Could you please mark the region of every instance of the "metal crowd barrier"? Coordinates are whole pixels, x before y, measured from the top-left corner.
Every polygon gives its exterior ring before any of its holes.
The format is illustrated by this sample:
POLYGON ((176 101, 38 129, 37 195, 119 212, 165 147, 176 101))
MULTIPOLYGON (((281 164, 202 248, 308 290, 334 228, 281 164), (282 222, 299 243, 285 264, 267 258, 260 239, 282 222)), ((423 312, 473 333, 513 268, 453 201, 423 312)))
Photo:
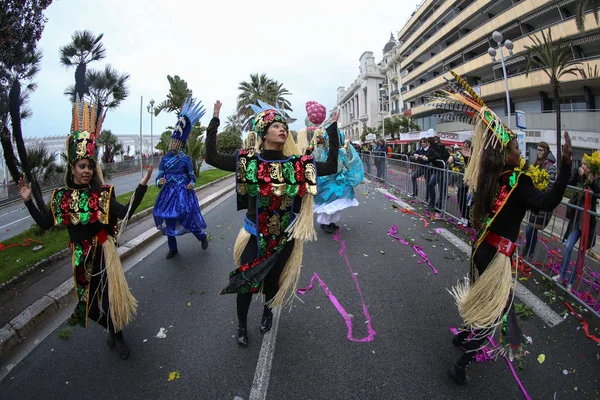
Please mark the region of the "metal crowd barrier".
MULTIPOLYGON (((444 161, 435 162, 431 164, 422 164, 414 162, 406 155, 392 154, 392 158, 367 152, 361 152, 365 175, 371 179, 394 187, 402 194, 428 206, 435 192, 435 202, 434 207, 448 222, 455 223, 464 218, 468 219, 469 208, 467 192, 468 188, 463 182, 463 173, 450 170, 444 161)), ((598 221, 600 214, 569 203, 567 198, 551 213, 541 217, 528 211, 522 223, 522 232, 518 241, 520 262, 523 267, 533 269, 549 279, 557 275, 560 269, 562 257, 567 243, 566 233, 571 220, 566 217, 568 209, 572 209, 576 215, 571 219, 577 221, 579 214, 588 212, 590 220, 598 221), (531 219, 539 229, 528 228, 531 219), (528 242, 535 250, 529 254, 528 242), (537 231, 537 241, 532 240, 537 231)), ((581 239, 578 240, 572 251, 567 276, 567 280, 580 259, 580 278, 575 278, 571 291, 565 289, 566 282, 556 282, 558 286, 600 318, 600 263, 597 255, 600 243, 595 243, 599 233, 598 222, 592 227, 582 226, 586 231, 596 253, 588 251, 584 254, 580 254, 581 239)), ((571 192, 579 191, 583 197, 582 189, 569 186, 571 192)), ((597 201, 597 196, 592 194, 592 204, 597 201)), ((459 162, 454 165, 462 167, 459 162)))

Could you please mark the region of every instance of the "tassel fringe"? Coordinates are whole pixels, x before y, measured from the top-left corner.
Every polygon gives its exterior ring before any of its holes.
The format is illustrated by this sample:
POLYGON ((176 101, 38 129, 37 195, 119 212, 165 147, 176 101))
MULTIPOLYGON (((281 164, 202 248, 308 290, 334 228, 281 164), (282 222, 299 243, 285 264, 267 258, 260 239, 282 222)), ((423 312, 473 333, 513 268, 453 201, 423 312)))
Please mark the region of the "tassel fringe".
POLYGON ((131 293, 127 282, 124 273, 114 240, 110 235, 107 240, 102 244, 108 282, 109 308, 110 316, 114 325, 116 333, 120 330, 133 320, 137 310, 137 301, 131 293))
POLYGON ((233 255, 234 261, 239 268, 241 265, 241 258, 242 254, 250 239, 252 235, 248 232, 242 227, 236 239, 234 247, 233 255))
POLYGON ((498 252, 485 271, 473 285, 469 285, 468 281, 460 283, 450 291, 455 300, 462 318, 466 326, 472 329, 479 329, 492 331, 501 324, 503 312, 506 309, 513 283, 511 259, 502 253, 498 252))
POLYGON ((297 218, 293 222, 286 230, 290 239, 300 240, 304 242, 317 240, 317 235, 314 228, 314 219, 313 215, 314 203, 314 196, 307 194, 303 198, 301 208, 297 218))
POLYGON ((291 307, 294 297, 295 298, 302 267, 302 260, 304 243, 300 240, 296 240, 291 254, 285 266, 279 279, 279 290, 273 299, 266 304, 271 308, 276 308, 288 305, 291 307))

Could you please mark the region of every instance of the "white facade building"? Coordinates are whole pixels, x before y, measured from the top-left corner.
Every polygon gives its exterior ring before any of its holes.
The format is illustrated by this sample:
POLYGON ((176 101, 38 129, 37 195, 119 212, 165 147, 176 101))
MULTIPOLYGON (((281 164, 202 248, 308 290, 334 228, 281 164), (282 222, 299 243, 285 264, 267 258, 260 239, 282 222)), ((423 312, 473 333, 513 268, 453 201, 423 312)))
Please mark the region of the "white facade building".
POLYGON ((382 116, 380 109, 381 100, 380 97, 380 88, 384 81, 384 76, 380 73, 379 68, 374 59, 373 52, 369 51, 365 51, 360 58, 359 75, 355 81, 346 89, 345 87, 339 87, 337 91, 337 100, 336 104, 340 111, 339 124, 340 128, 345 134, 347 139, 352 141, 359 140, 364 126, 373 128, 381 124, 382 116))

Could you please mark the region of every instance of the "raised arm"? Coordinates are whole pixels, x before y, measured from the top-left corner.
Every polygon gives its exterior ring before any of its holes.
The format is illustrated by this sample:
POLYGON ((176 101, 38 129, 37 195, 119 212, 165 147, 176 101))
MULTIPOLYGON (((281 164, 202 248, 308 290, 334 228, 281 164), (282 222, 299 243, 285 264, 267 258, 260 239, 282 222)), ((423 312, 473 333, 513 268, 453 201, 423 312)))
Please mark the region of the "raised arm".
POLYGON ((210 165, 223 170, 234 172, 236 171, 236 166, 237 154, 223 154, 218 152, 217 147, 217 133, 220 123, 219 118, 219 114, 221 106, 221 102, 217 100, 214 107, 213 116, 207 129, 206 142, 206 162, 210 165))
POLYGON ((54 219, 52 213, 49 211, 42 213, 36 206, 31 198, 31 183, 27 184, 22 176, 18 182, 18 188, 21 196, 30 214, 38 226, 43 229, 46 230, 50 228, 54 225, 54 219))
POLYGON ((339 136, 337 130, 337 121, 340 115, 336 112, 332 118, 332 122, 327 129, 329 150, 328 152, 327 159, 323 162, 316 162, 317 174, 320 176, 335 174, 337 172, 338 156, 340 144, 339 141, 339 136))

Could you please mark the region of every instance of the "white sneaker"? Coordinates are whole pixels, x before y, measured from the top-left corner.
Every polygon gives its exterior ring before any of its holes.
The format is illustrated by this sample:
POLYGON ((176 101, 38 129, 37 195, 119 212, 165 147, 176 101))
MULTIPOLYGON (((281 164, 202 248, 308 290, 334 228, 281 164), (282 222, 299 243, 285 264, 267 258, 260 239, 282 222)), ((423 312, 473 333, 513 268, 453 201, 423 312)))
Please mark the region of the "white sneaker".
POLYGON ((569 283, 567 286, 567 290, 570 292, 572 291, 572 287, 573 285, 569 283))
POLYGON ((464 226, 468 226, 468 221, 469 223, 468 219, 464 218, 462 218, 461 221, 464 226))
POLYGON ((561 280, 560 274, 558 274, 553 277, 551 279, 556 282, 560 282, 561 280))

